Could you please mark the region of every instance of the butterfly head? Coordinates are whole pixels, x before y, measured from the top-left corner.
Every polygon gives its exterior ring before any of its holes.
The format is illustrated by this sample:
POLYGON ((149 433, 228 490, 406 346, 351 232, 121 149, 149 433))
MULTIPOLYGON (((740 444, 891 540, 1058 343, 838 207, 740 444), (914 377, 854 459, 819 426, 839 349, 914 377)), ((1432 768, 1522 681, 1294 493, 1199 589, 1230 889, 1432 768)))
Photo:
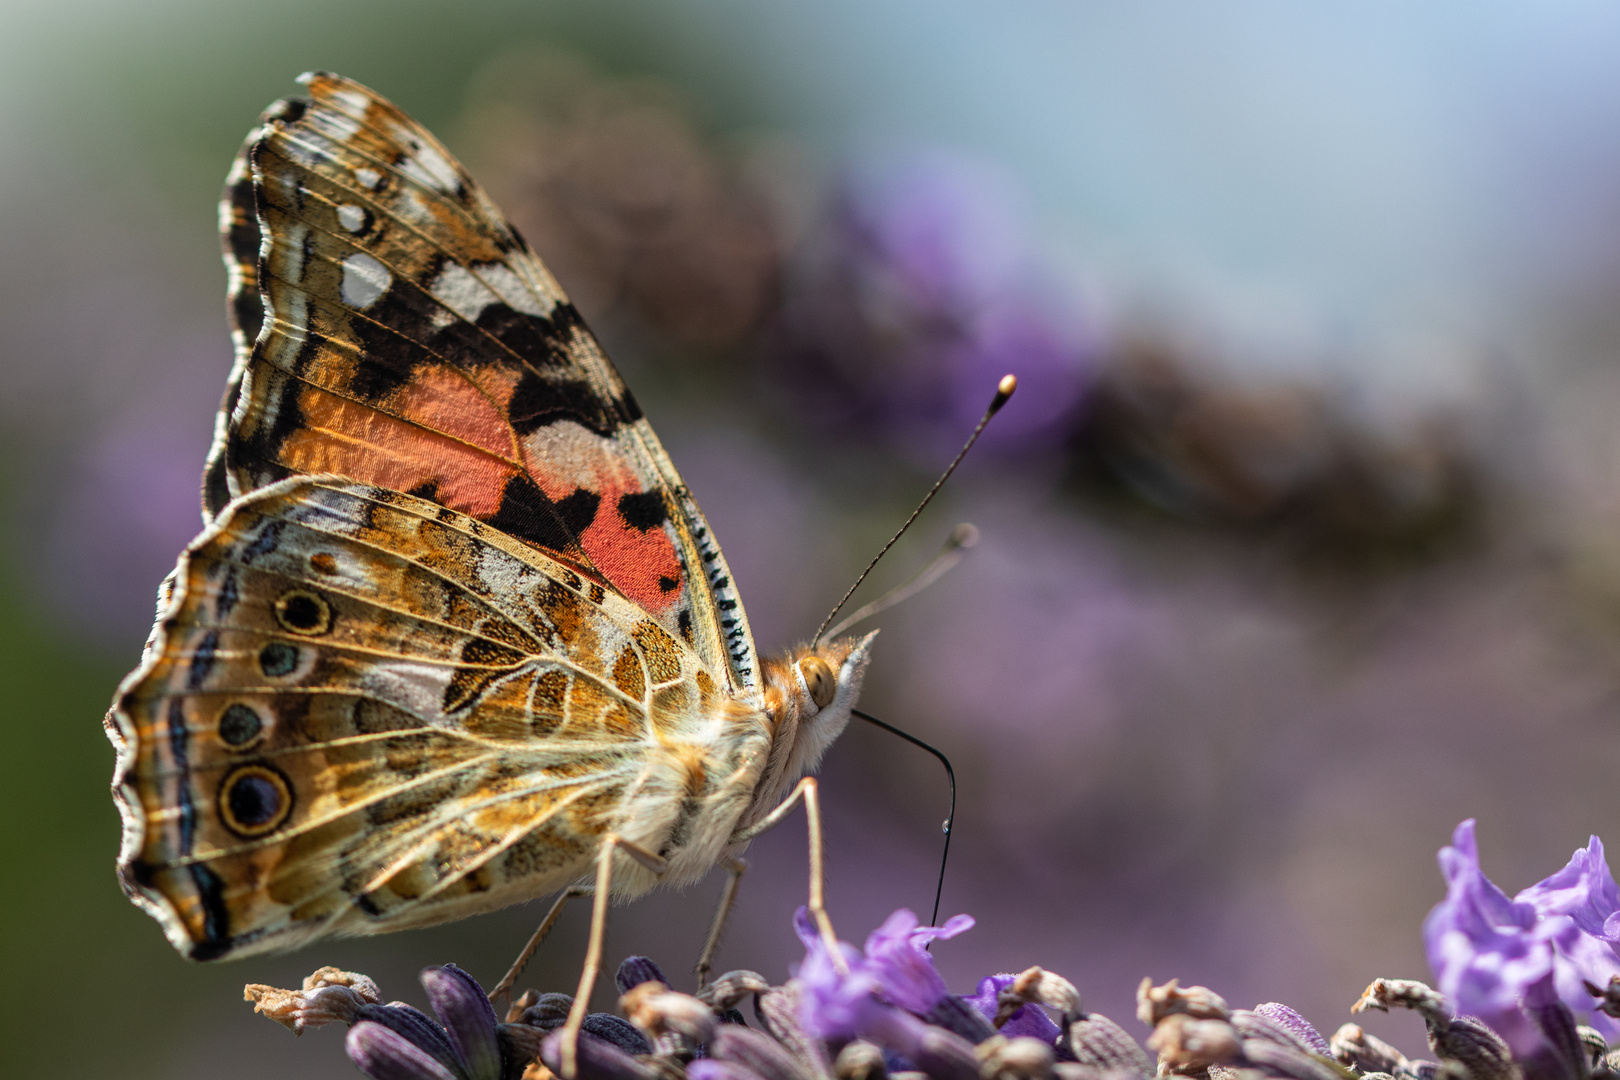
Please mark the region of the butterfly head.
POLYGON ((776 739, 790 760, 788 775, 797 775, 812 768, 847 725, 857 700, 868 662, 875 631, 858 638, 845 638, 796 649, 765 664, 766 703, 776 734, 776 739))

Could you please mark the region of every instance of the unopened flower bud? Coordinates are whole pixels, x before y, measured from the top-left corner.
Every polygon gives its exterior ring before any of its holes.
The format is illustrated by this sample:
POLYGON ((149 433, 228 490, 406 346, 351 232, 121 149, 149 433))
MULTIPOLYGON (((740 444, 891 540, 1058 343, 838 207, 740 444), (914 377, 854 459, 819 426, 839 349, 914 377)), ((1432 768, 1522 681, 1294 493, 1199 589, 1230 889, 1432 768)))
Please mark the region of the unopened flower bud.
POLYGON ((1139 1043, 1119 1025, 1101 1014, 1091 1013, 1082 1016, 1070 1024, 1068 1032, 1069 1048, 1078 1063, 1100 1071, 1144 1078, 1150 1077, 1154 1071, 1152 1062, 1139 1043))
POLYGON ((647 957, 639 956, 630 956, 623 961, 615 972, 615 982, 621 995, 646 982, 656 982, 668 985, 668 980, 657 964, 647 957))
POLYGON ((830 1067, 822 1041, 810 1035, 801 1024, 803 987, 795 980, 791 980, 784 986, 772 989, 759 998, 758 1012, 776 1039, 803 1062, 821 1080, 831 1075, 830 1067))
POLYGON ((1153 986, 1151 979, 1144 977, 1137 991, 1137 1016, 1143 1023, 1156 1027, 1162 1019, 1173 1014, 1182 1014, 1197 1019, 1226 1020, 1231 1014, 1224 1000, 1212 990, 1199 986, 1180 988, 1178 978, 1158 987, 1153 986))
MULTIPOLYGON (((660 1080, 654 1069, 610 1043, 582 1032, 576 1043, 576 1080, 660 1080)), ((553 1074, 561 1077, 561 1042, 564 1032, 557 1030, 548 1035, 542 1043, 540 1059, 553 1074)))
POLYGON ((1253 1010, 1243 1010, 1233 1014, 1233 1025, 1246 1037, 1270 1038, 1274 1041, 1286 1040, 1309 1053, 1331 1057, 1330 1044, 1313 1025, 1288 1006, 1275 1002, 1257 1005, 1253 1010), (1239 1015, 1247 1018, 1240 1023, 1239 1015))
POLYGON ((1268 1076, 1287 1078, 1291 1080, 1347 1080, 1343 1070, 1329 1059, 1268 1038, 1252 1038, 1242 1041, 1242 1056, 1249 1065, 1258 1068, 1268 1076))
POLYGON ((709 1045, 709 1056, 717 1060, 733 1062, 766 1080, 812 1080, 811 1075, 786 1047, 766 1035, 748 1028, 735 1025, 723 1025, 718 1029, 709 1045))
POLYGON ((903 1047, 903 1052, 914 1061, 917 1066, 935 1080, 979 1080, 980 1068, 973 1045, 954 1033, 929 1025, 919 1025, 921 1032, 914 1044, 903 1047))
MULTIPOLYGON (((1476 1017, 1460 1016, 1435 1023, 1425 1015, 1430 1047, 1440 1057, 1442 1064, 1455 1063, 1461 1066, 1472 1080, 1516 1080, 1517 1073, 1509 1047, 1503 1038, 1476 1017)), ((1578 1048, 1572 1052, 1578 1060, 1582 1054, 1578 1048)), ((1570 1043, 1574 1042, 1571 1024, 1570 1043)))

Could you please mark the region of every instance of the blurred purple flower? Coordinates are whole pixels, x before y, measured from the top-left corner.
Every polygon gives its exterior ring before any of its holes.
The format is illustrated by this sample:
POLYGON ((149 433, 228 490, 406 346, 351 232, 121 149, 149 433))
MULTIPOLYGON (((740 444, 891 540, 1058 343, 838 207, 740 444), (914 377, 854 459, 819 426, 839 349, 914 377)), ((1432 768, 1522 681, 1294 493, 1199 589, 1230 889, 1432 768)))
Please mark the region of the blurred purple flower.
MULTIPOLYGON (((1060 1030, 1043 1009, 1036 1005, 1025 1005, 1014 1011, 998 1032, 1009 1038, 1025 1036, 1039 1039, 1048 1044, 1054 1043, 1060 1035, 1060 1030)), ((1016 980, 1015 974, 999 974, 981 978, 974 995, 965 999, 989 1021, 993 1023, 999 1007, 998 995, 1016 980)))
POLYGON ((1581 921, 1600 929, 1614 913, 1616 890, 1595 837, 1563 870, 1511 899, 1484 875, 1479 865, 1474 819, 1458 825, 1451 845, 1439 851, 1439 865, 1448 885, 1447 897, 1429 913, 1422 932, 1439 988, 1458 1012, 1475 1015, 1497 1030, 1520 1055, 1536 1048, 1540 1034, 1520 1005, 1533 986, 1550 975, 1560 998, 1572 1009, 1590 1013, 1594 1001, 1581 984, 1584 979, 1603 986, 1620 967, 1608 941, 1585 931, 1570 912, 1581 911, 1581 921))
POLYGON ((931 454, 954 448, 982 412, 998 379, 1009 371, 1018 374, 1023 389, 1016 421, 992 428, 986 444, 1014 450, 1051 445, 1064 434, 1092 376, 1096 334, 1074 283, 1042 259, 1029 238, 1010 183, 990 168, 959 158, 935 153, 883 169, 851 172, 841 184, 822 235, 790 289, 779 328, 780 371, 794 383, 795 400, 828 420, 850 426, 867 423, 906 446, 918 446, 931 454))

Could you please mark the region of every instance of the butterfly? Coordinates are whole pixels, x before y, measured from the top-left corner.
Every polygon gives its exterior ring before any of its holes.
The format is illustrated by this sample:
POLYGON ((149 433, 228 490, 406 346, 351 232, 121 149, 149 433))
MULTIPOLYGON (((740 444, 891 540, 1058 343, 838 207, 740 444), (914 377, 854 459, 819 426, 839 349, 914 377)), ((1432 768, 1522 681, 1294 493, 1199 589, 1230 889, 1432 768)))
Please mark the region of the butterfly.
POLYGON ((394 105, 356 82, 319 72, 302 77, 309 97, 283 100, 267 110, 232 166, 220 212, 236 353, 202 480, 205 526, 160 588, 157 617, 140 664, 119 686, 105 725, 118 754, 113 788, 124 826, 117 871, 125 891, 185 956, 203 961, 292 948, 324 936, 380 933, 452 920, 560 890, 591 875, 621 897, 701 878, 765 823, 849 721, 868 663, 871 635, 810 645, 761 662, 726 561, 698 507, 622 379, 544 265, 446 148, 394 105))

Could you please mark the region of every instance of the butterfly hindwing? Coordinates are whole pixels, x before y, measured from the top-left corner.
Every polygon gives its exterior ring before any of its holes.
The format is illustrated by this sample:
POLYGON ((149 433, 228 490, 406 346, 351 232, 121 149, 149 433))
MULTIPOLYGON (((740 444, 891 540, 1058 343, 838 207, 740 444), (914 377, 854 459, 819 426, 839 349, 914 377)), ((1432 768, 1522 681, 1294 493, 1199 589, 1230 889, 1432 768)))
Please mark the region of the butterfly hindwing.
POLYGON ((716 686, 693 651, 615 592, 472 518, 418 498, 330 477, 294 477, 231 503, 181 557, 143 663, 123 684, 108 722, 121 752, 115 783, 127 822, 120 869, 127 890, 162 922, 175 944, 199 959, 289 946, 314 935, 394 929, 458 917, 549 891, 579 876, 630 787, 644 783, 649 749, 714 711, 716 686))
POLYGON ((283 102, 270 110, 237 159, 220 213, 239 352, 205 479, 205 510, 216 515, 228 500, 295 474, 333 473, 421 497, 495 527, 617 592, 687 644, 726 689, 746 695, 757 693, 757 659, 737 591, 707 524, 629 392, 556 282, 447 150, 394 106, 349 80, 319 73, 305 78, 312 98, 283 102))

